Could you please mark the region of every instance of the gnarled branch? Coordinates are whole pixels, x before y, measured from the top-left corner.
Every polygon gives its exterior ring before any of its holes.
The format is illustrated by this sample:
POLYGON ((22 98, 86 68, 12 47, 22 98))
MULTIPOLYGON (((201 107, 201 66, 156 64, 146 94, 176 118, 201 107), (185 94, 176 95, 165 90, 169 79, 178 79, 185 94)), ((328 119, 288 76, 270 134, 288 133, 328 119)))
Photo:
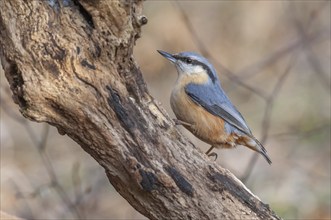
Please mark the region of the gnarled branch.
POLYGON ((72 138, 104 168, 110 182, 123 197, 136 209, 148 218, 157 219, 279 219, 270 209, 255 196, 232 174, 207 158, 203 153, 180 134, 167 114, 149 94, 139 68, 131 55, 136 39, 140 38, 141 26, 148 21, 141 13, 142 1, 111 1, 103 0, 43 1, 1 0, 0 29, 1 61, 13 94, 14 101, 19 105, 21 113, 26 117, 37 122, 46 122, 58 128, 60 134, 66 134, 72 138))

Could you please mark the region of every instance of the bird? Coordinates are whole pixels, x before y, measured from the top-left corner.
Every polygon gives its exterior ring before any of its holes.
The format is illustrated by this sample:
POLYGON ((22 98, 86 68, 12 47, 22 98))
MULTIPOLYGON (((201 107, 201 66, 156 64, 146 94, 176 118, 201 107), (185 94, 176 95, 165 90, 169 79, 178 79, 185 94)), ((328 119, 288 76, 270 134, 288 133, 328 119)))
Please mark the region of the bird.
POLYGON ((206 154, 211 157, 216 154, 210 152, 215 148, 226 148, 230 149, 240 145, 247 147, 254 151, 261 154, 270 165, 272 162, 264 147, 252 133, 242 115, 232 103, 222 88, 217 72, 211 63, 204 57, 194 52, 183 52, 172 54, 161 50, 157 50, 161 55, 175 65, 178 73, 177 79, 174 87, 171 93, 170 101, 171 107, 176 117, 174 120, 176 125, 182 125, 198 138, 211 145, 206 154))

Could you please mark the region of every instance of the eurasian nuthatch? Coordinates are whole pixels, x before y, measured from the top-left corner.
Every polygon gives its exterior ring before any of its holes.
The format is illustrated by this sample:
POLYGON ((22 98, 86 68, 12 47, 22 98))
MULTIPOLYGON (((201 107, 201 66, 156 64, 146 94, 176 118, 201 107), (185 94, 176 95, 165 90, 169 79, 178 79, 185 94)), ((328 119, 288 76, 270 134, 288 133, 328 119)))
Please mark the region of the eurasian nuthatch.
POLYGON ((213 148, 233 148, 237 145, 243 145, 263 155, 270 165, 271 161, 264 147, 254 136, 240 113, 231 102, 221 87, 217 74, 214 68, 207 59, 193 52, 184 52, 176 54, 172 54, 158 50, 160 54, 175 64, 178 74, 178 78, 175 86, 172 92, 170 102, 173 110, 177 118, 176 123, 182 125, 200 139, 212 146, 206 153, 208 156, 213 148))

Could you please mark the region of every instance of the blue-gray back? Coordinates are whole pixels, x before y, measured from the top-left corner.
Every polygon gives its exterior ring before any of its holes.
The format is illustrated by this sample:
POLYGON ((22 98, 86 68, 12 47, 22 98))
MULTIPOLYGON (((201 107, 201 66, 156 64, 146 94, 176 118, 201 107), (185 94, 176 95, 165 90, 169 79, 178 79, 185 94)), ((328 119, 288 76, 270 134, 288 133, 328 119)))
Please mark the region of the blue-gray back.
POLYGON ((190 83, 184 88, 187 94, 193 101, 207 110, 208 112, 221 118, 227 123, 226 128, 229 133, 234 132, 239 133, 243 133, 249 136, 252 135, 250 130, 245 121, 240 113, 231 102, 227 96, 224 92, 219 83, 203 85, 199 84, 190 83))

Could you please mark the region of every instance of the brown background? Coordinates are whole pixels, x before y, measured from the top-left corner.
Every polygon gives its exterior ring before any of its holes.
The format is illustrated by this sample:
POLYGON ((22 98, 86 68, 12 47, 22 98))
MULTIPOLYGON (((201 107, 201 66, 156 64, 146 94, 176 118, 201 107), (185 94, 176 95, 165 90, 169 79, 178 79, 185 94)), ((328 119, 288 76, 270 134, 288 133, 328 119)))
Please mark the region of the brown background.
MULTIPOLYGON (((248 188, 281 216, 285 218, 330 218, 330 35, 330 1, 296 1, 292 2, 278 1, 246 1, 184 2, 146 1, 144 11, 149 20, 147 25, 143 27, 142 38, 138 40, 134 54, 147 82, 150 92, 174 118, 169 103, 169 97, 177 76, 175 68, 155 51, 159 49, 172 52, 206 50, 212 57, 212 61, 217 69, 224 88, 234 103, 241 112, 255 135, 259 138, 266 137, 265 145, 273 162, 272 167, 259 157, 245 182, 248 188), (220 64, 224 66, 250 87, 259 90, 257 94, 228 78, 220 64), (261 96, 274 97, 268 104, 261 96), (265 118, 265 112, 269 109, 269 113, 265 118)), ((131 219, 143 218, 110 186, 101 167, 73 141, 65 136, 60 136, 55 129, 44 124, 38 124, 27 121, 19 114, 17 106, 12 103, 10 91, 1 68, 1 210, 26 218, 73 218, 74 209, 65 205, 58 187, 50 184, 54 177, 50 176, 53 169, 61 189, 74 202, 81 213, 89 219, 104 219, 108 218, 131 219), (38 150, 38 144, 43 137, 47 142, 45 150, 38 150)), ((248 174, 247 168, 253 155, 251 151, 239 146, 236 150, 218 150, 219 163, 241 178, 248 174)), ((204 151, 209 147, 194 137, 184 129, 181 130, 204 151)))

